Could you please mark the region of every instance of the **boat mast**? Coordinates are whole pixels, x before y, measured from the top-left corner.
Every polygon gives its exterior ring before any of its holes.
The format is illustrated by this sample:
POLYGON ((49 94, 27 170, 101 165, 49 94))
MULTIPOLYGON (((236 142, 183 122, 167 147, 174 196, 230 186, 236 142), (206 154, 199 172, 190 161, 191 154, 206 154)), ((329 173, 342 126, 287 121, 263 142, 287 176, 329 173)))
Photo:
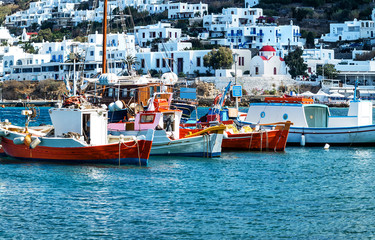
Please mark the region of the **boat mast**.
POLYGON ((102 74, 108 73, 107 72, 106 56, 106 52, 107 32, 107 0, 104 0, 104 4, 103 23, 103 40, 102 57, 102 74))

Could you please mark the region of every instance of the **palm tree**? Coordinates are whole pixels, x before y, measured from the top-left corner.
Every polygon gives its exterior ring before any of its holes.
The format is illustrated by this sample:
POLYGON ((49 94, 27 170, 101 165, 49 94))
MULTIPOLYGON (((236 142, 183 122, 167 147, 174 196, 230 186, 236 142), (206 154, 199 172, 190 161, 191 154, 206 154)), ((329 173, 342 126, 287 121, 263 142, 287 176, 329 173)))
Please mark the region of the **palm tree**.
POLYGON ((139 62, 138 62, 136 57, 131 55, 127 55, 126 58, 127 59, 122 60, 126 63, 127 67, 127 70, 129 74, 131 73, 132 69, 132 65, 137 64, 139 64, 139 62))

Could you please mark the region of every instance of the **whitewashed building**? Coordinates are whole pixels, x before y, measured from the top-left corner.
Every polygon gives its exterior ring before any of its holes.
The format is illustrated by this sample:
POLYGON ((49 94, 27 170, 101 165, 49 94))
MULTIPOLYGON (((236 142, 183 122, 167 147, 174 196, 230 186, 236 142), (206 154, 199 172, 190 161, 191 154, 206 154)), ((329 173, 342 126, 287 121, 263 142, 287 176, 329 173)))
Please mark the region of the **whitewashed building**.
POLYGON ((250 9, 246 8, 226 8, 228 9, 223 9, 221 14, 212 14, 203 16, 203 26, 206 30, 210 32, 210 37, 224 37, 222 32, 226 32, 228 28, 234 27, 249 26, 256 24, 256 20, 263 15, 263 10, 259 8, 250 9))
MULTIPOLYGON (((18 47, 6 48, 5 51, 2 65, 4 70, 3 80, 36 80, 53 79, 58 80, 73 79, 73 68, 72 53, 79 55, 84 60, 76 63, 76 67, 77 77, 81 74, 82 69, 84 77, 93 77, 102 71, 102 46, 103 38, 101 34, 96 33, 88 36, 88 43, 82 43, 64 39, 62 42, 53 42, 33 43, 34 47, 39 50, 38 54, 32 54, 24 53, 22 49, 18 47)), ((126 69, 126 65, 124 61, 128 55, 135 56, 135 40, 133 35, 117 34, 108 34, 107 39, 107 66, 108 72, 118 74, 126 69)))
POLYGON ((303 47, 303 44, 300 40, 301 35, 299 26, 293 25, 292 21, 290 25, 282 25, 278 26, 275 24, 259 24, 250 26, 232 27, 228 27, 226 33, 227 33, 226 38, 227 42, 226 45, 232 46, 238 48, 256 48, 260 49, 264 46, 269 45, 280 50, 284 50, 280 53, 283 57, 285 50, 292 50, 298 47, 303 47))
POLYGON ((373 38, 375 37, 375 25, 374 20, 360 20, 354 19, 354 21, 347 21, 343 23, 338 23, 330 24, 330 33, 322 35, 321 39, 326 42, 348 41, 352 41, 360 39, 373 38))
POLYGON ((136 43, 140 45, 141 47, 145 47, 154 40, 159 38, 164 39, 168 39, 168 41, 179 41, 181 37, 181 29, 173 28, 172 28, 170 23, 163 23, 159 22, 159 23, 153 25, 141 26, 135 27, 136 43))
POLYGON ((259 51, 259 55, 252 58, 250 65, 250 76, 258 77, 269 76, 286 75, 288 74, 288 70, 284 60, 282 57, 278 56, 276 50, 271 46, 263 46, 259 51))
POLYGON ((304 49, 302 57, 307 65, 308 69, 307 68, 307 73, 310 75, 316 75, 317 71, 317 68, 326 64, 332 64, 334 65, 341 61, 336 59, 335 60, 334 50, 332 49, 327 49, 320 48, 316 49, 304 49))
MULTIPOLYGON (((186 75, 194 74, 197 72, 201 73, 205 73, 208 71, 214 73, 213 69, 210 69, 204 66, 203 61, 203 57, 212 50, 186 50, 182 51, 172 51, 168 53, 164 52, 155 52, 137 53, 136 57, 140 63, 138 67, 147 71, 152 69, 157 71, 166 72, 171 71, 177 73, 175 74, 183 73, 186 75)), ((248 64, 251 60, 251 52, 248 50, 242 49, 244 50, 233 49, 232 51, 239 54, 238 58, 237 69, 244 71, 249 71, 249 66, 248 64)))
POLYGON ((185 18, 202 17, 206 14, 208 14, 208 4, 201 3, 193 4, 177 2, 175 3, 169 2, 168 7, 168 18, 171 19, 181 19, 185 18))

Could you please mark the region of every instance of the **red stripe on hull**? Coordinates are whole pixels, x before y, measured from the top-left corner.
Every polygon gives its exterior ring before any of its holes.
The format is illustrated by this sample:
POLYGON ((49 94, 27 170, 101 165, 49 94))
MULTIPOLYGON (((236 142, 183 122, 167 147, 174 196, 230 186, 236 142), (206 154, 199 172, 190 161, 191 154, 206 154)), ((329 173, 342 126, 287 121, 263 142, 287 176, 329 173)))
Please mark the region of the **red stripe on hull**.
POLYGON ((266 132, 243 133, 235 134, 228 134, 228 137, 223 137, 222 148, 225 149, 233 149, 261 150, 284 151, 286 146, 287 139, 289 131, 287 130, 273 130, 266 132))
MULTIPOLYGON (((234 149, 243 150, 252 150, 257 151, 261 150, 284 151, 286 146, 287 138, 289 133, 289 129, 282 129, 280 130, 273 130, 266 132, 241 133, 235 134, 228 134, 228 137, 224 137, 222 143, 222 148, 226 150, 234 149)), ((186 129, 180 128, 180 136, 184 136, 192 132, 192 133, 197 132, 202 129, 186 129)))
POLYGON ((120 156, 121 160, 138 158, 143 159, 148 159, 151 151, 152 141, 140 140, 138 142, 138 148, 136 142, 126 143, 129 147, 122 144, 119 152, 119 144, 112 144, 96 146, 65 148, 38 146, 36 148, 32 149, 23 144, 19 145, 14 144, 12 140, 7 139, 3 137, 2 140, 2 146, 7 155, 17 158, 30 159, 50 160, 57 161, 74 161, 81 162, 93 160, 102 160, 105 162, 106 159, 118 159, 120 156))

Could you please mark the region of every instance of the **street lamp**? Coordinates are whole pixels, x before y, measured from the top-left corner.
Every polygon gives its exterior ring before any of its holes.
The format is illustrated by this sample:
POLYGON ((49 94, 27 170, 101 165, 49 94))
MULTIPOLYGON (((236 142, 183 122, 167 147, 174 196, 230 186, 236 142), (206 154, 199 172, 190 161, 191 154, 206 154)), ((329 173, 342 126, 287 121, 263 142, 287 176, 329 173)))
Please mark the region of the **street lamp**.
MULTIPOLYGON (((239 55, 238 53, 234 53, 233 56, 233 60, 235 64, 235 87, 237 84, 237 60, 239 55)), ((235 97, 235 106, 237 110, 238 108, 238 97, 235 97)), ((233 93, 233 90, 232 91, 233 93)))

